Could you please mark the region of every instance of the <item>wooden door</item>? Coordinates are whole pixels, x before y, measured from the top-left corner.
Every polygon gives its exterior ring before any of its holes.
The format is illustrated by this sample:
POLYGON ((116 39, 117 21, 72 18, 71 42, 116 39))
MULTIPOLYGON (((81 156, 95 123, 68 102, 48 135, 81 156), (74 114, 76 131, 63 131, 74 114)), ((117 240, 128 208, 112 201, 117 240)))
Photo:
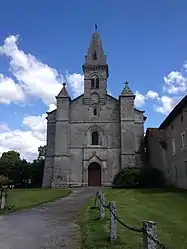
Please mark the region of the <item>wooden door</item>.
POLYGON ((101 166, 97 163, 92 163, 89 165, 88 172, 88 186, 101 186, 101 166))

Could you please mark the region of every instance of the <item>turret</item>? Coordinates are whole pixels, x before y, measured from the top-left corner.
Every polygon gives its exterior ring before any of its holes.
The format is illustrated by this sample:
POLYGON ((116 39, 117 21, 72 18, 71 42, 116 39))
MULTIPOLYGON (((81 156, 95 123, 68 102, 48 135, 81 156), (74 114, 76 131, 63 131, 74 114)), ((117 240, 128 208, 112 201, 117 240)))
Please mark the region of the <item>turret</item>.
POLYGON ((125 85, 125 86, 121 93, 120 98, 120 109, 121 115, 120 113, 121 120, 125 120, 130 121, 134 120, 134 102, 135 96, 131 89, 129 88, 128 83, 126 80, 125 85))
POLYGON ((55 145, 55 149, 54 166, 53 181, 52 185, 53 187, 57 187, 64 186, 68 184, 69 159, 69 123, 70 103, 71 99, 66 89, 66 85, 64 82, 62 90, 60 92, 56 97, 57 101, 56 120, 56 124, 55 145))
POLYGON ((120 96, 120 115, 121 135, 121 167, 123 168, 129 166, 134 166, 135 164, 135 144, 134 123, 134 102, 135 96, 131 90, 128 85, 128 83, 126 80, 125 85, 125 86, 120 96))
POLYGON ((69 107, 71 99, 68 93, 66 88, 66 84, 64 83, 63 82, 63 87, 62 89, 56 97, 57 103, 56 120, 57 121, 69 121, 69 107))

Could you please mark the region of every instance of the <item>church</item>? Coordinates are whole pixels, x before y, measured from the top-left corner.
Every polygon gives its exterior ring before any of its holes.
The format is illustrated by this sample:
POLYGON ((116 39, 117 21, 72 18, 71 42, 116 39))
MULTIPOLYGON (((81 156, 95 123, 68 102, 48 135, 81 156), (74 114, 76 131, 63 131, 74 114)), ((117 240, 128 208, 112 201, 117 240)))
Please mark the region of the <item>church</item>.
POLYGON ((120 169, 131 166, 142 166, 140 151, 141 143, 144 137, 144 123, 146 119, 144 115, 144 111, 139 110, 134 107, 135 96, 126 82, 118 99, 112 96, 107 93, 107 80, 109 76, 109 71, 107 63, 107 59, 102 46, 99 32, 95 31, 92 35, 91 41, 82 67, 84 75, 84 93, 76 98, 72 100, 66 88, 66 84, 64 82, 62 89, 56 97, 57 102, 57 106, 56 110, 47 113, 47 141, 45 162, 43 180, 43 187, 50 187, 54 188, 80 186, 111 186, 114 176, 118 173, 120 169))

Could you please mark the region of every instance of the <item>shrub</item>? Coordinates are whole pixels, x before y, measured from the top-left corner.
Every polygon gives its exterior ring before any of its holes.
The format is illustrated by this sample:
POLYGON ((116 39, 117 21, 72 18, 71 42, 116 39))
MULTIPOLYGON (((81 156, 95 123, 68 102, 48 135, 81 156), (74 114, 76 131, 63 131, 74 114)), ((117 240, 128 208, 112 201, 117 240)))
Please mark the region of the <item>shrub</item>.
POLYGON ((146 188, 150 188, 165 187, 166 183, 163 172, 155 168, 149 167, 144 167, 142 172, 140 181, 139 186, 139 187, 146 188))
POLYGON ((130 187, 134 187, 138 186, 139 182, 141 178, 141 168, 135 167, 130 167, 123 169, 119 172, 116 175, 113 181, 113 185, 116 187, 122 187, 126 188, 130 187))
POLYGON ((165 180, 162 172, 157 169, 149 167, 127 167, 118 172, 114 178, 113 183, 113 188, 147 188, 164 187, 165 185, 165 180))

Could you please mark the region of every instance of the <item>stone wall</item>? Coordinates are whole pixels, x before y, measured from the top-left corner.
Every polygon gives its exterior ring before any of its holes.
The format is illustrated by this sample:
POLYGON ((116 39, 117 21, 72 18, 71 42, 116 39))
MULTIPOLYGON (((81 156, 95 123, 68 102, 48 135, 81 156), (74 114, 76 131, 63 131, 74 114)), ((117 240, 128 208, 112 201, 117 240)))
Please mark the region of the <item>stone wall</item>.
POLYGON ((160 170, 167 174, 167 167, 165 159, 166 158, 165 151, 162 147, 161 145, 155 137, 150 132, 148 138, 147 146, 148 162, 148 166, 159 169, 160 170))
POLYGON ((181 133, 185 132, 187 136, 187 117, 186 113, 187 109, 186 107, 164 130, 164 137, 167 148, 163 149, 161 145, 157 139, 151 133, 147 138, 147 144, 148 164, 153 167, 163 171, 164 174, 168 183, 171 183, 178 187, 187 189, 187 148, 181 148, 181 133), (172 141, 173 137, 175 140, 176 153, 173 155, 172 145, 172 141), (183 116, 183 120, 181 120, 181 115, 183 116), (186 166, 185 164, 186 161, 186 166))
MULTIPOLYGON (((84 96, 82 95, 72 102, 70 106, 70 116, 69 125, 67 125, 67 121, 55 123, 55 111, 49 114, 48 123, 47 142, 50 146, 47 146, 47 153, 45 165, 43 186, 50 186, 53 178, 53 187, 56 186, 63 185, 87 185, 88 181, 88 170, 89 161, 93 154, 94 153, 99 158, 101 167, 103 162, 105 166, 102 169, 103 185, 110 185, 115 175, 121 169, 121 162, 120 158, 121 152, 121 134, 119 101, 108 95, 105 100, 105 104, 98 105, 99 111, 99 116, 95 117, 92 114, 92 105, 84 105, 83 102, 84 96), (100 139, 99 146, 91 146, 91 132, 93 128, 100 132, 100 139), (62 128, 58 128, 60 133, 58 137, 56 131, 56 125, 62 128), (55 135, 59 138, 56 140, 56 150, 55 147, 55 135), (60 173, 61 174, 63 179, 59 178, 60 173), (66 141, 63 146, 62 141, 66 141), (53 171, 53 167, 55 166, 54 174, 53 171), (62 139, 64 135, 66 139, 62 139), (66 132, 63 132, 65 127, 66 132), (63 158, 63 154, 66 156, 63 158)), ((126 131, 126 135, 124 135, 125 153, 122 157, 122 160, 124 167, 135 164, 140 165, 140 160, 138 156, 140 142, 143 135, 143 113, 135 110, 134 121, 129 123, 128 121, 123 122, 123 131, 126 131), (135 140, 131 140, 133 136, 135 140)))
POLYGON ((166 156, 168 171, 167 177, 177 186, 182 188, 186 188, 187 190, 187 173, 185 167, 185 161, 187 161, 187 148, 182 150, 181 145, 181 133, 184 132, 187 140, 187 107, 185 107, 182 111, 173 121, 170 125, 166 128, 165 133, 167 145, 167 151, 166 156), (176 150, 176 154, 173 155, 172 148, 172 139, 175 138, 176 150), (183 122, 181 119, 181 113, 183 117, 183 122))
POLYGON ((119 115, 118 100, 115 99, 107 95, 105 105, 99 105, 99 116, 93 118, 92 112, 91 105, 83 105, 83 95, 74 101, 71 106, 71 111, 70 115, 71 119, 70 123, 70 154, 71 176, 71 184, 77 184, 83 181, 83 185, 87 185, 88 181, 88 167, 91 161, 93 154, 98 158, 98 162, 102 167, 102 175, 103 185, 109 185, 113 179, 114 175, 119 171, 120 165, 119 159, 120 153, 120 132, 119 115), (91 145, 91 133, 95 128, 99 133, 100 139, 99 145, 95 146, 91 145))
POLYGON ((143 166, 142 156, 141 154, 143 153, 142 148, 141 146, 144 141, 144 112, 140 111, 139 111, 135 109, 134 116, 134 123, 133 128, 135 136, 135 152, 136 156, 135 157, 136 165, 139 166, 143 166))
POLYGON ((138 110, 134 108, 134 97, 133 95, 131 96, 120 96, 120 116, 121 148, 121 167, 124 168, 130 166, 142 166, 142 163, 140 155, 140 149, 141 141, 143 140, 144 136, 144 117, 143 112, 139 111, 138 110))
POLYGON ((44 187, 51 187, 53 177, 54 163, 55 145, 56 124, 56 120, 55 115, 56 115, 56 111, 52 111, 54 112, 49 113, 47 123, 47 139, 46 154, 44 168, 43 182, 42 185, 44 187))

